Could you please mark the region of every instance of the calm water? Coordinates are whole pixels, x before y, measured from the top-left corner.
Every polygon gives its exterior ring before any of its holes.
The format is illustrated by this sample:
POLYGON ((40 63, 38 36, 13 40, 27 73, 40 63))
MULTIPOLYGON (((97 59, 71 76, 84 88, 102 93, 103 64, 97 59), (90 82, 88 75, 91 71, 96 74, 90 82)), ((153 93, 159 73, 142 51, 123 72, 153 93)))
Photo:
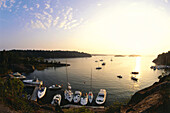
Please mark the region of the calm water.
MULTIPOLYGON (((153 65, 152 60, 156 57, 122 57, 102 56, 94 56, 90 58, 69 58, 67 59, 67 63, 71 64, 71 66, 67 67, 68 73, 68 79, 73 91, 78 90, 82 91, 83 92, 87 92, 90 90, 91 70, 92 68, 92 90, 96 98, 97 94, 101 88, 103 88, 107 90, 107 99, 105 105, 106 106, 110 105, 111 104, 116 101, 122 101, 126 100, 132 96, 135 92, 151 85, 159 79, 157 77, 163 72, 159 70, 154 71, 150 69, 150 66, 153 65), (133 71, 139 71, 139 74, 135 76, 138 78, 138 82, 131 80, 131 72, 133 71), (103 63, 99 59, 103 59, 106 64, 105 66, 100 65, 103 63), (99 66, 103 67, 102 68, 101 70, 96 70, 95 68, 99 66), (117 75, 122 75, 123 77, 122 79, 118 78, 117 79, 117 75), (111 60, 111 57, 113 61, 109 61, 111 60), (100 62, 95 62, 97 60, 100 62)), ((53 84, 62 84, 64 85, 62 90, 55 91, 47 90, 47 92, 45 96, 40 100, 39 101, 43 103, 49 103, 53 100, 52 99, 55 94, 59 93, 63 95, 63 92, 66 87, 67 80, 66 75, 66 67, 61 67, 57 68, 48 68, 42 71, 38 71, 36 70, 32 73, 28 75, 27 76, 28 79, 36 77, 40 78, 39 79, 44 81, 44 85, 48 87, 49 86, 53 84)), ((66 62, 66 59, 49 59, 49 61, 53 60, 60 61, 64 63, 66 62)), ((62 105, 67 104, 65 100, 64 101, 64 96, 62 96, 62 105)), ((95 104, 94 100, 92 104, 95 104)))

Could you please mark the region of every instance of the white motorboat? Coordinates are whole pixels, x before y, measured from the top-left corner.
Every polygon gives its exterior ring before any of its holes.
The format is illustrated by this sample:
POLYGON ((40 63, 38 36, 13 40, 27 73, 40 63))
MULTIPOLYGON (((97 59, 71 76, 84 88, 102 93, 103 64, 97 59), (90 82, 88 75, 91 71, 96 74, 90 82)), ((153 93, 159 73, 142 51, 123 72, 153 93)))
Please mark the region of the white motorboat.
POLYGON ((42 85, 43 83, 43 82, 38 80, 38 77, 37 79, 25 80, 23 80, 23 83, 28 84, 38 85, 42 85))
POLYGON ((51 104, 56 106, 56 105, 60 106, 61 100, 62 99, 60 94, 58 94, 54 96, 52 101, 51 104))
POLYGON ((75 91, 75 94, 73 99, 74 103, 79 103, 79 102, 81 98, 82 93, 79 91, 75 91))
POLYGON ((49 85, 49 89, 57 90, 62 89, 62 85, 56 85, 58 84, 50 86, 49 85))
POLYGON ((66 90, 64 91, 65 99, 68 100, 70 102, 72 102, 73 98, 73 92, 70 90, 66 90))
POLYGON ((100 89, 100 91, 97 96, 96 101, 96 103, 100 105, 105 103, 106 97, 106 95, 107 93, 105 89, 100 89))
POLYGON ((25 79, 26 77, 18 72, 15 73, 11 74, 10 73, 10 78, 25 79))
POLYGON ((87 105, 88 101, 88 97, 87 93, 85 94, 83 94, 82 98, 81 96, 80 104, 84 106, 85 105, 87 105))
POLYGON ((91 90, 88 94, 88 98, 90 103, 92 103, 93 99, 93 94, 91 90))
POLYGON ((46 91, 46 87, 40 87, 38 90, 38 98, 40 99, 45 95, 46 91))

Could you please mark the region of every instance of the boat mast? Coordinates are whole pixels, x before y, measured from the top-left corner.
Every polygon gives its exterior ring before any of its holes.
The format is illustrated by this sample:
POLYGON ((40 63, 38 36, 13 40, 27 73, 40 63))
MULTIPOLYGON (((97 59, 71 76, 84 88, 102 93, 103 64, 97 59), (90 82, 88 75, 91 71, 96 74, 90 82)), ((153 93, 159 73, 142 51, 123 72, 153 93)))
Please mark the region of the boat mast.
POLYGON ((67 83, 67 90, 68 88, 68 78, 67 65, 67 58, 66 60, 66 71, 67 83))
POLYGON ((92 67, 91 69, 91 92, 92 90, 92 67))

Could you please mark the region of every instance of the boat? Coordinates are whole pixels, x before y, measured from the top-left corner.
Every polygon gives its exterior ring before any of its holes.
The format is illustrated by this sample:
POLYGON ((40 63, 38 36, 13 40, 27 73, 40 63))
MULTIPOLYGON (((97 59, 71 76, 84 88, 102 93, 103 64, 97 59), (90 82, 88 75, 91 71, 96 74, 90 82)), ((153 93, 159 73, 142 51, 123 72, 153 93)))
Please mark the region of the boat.
POLYGON ((103 62, 102 64, 103 66, 107 64, 103 62))
POLYGON ((23 80, 23 83, 28 84, 38 85, 42 85, 43 83, 43 81, 39 81, 37 77, 37 79, 33 78, 35 79, 25 80, 23 80))
POLYGON ((26 77, 18 72, 15 73, 11 74, 10 73, 10 78, 25 79, 26 77))
POLYGON ((88 98, 90 103, 92 103, 93 99, 92 84, 92 69, 91 72, 91 83, 90 87, 91 85, 90 90, 88 94, 88 98))
POLYGON ((103 61, 103 59, 99 60, 102 61, 103 61))
POLYGON ((60 94, 56 94, 53 98, 52 102, 50 103, 55 106, 57 105, 60 106, 61 100, 62 99, 60 94))
MULTIPOLYGON (((68 81, 68 75, 67 71, 67 67, 66 65, 66 70, 67 84, 67 88, 64 92, 65 99, 69 101, 70 102, 72 102, 73 98, 73 92, 71 90, 71 86, 69 82, 68 81)), ((66 63, 67 65, 67 60, 66 63)))
POLYGON ((82 95, 81 91, 75 91, 75 94, 73 99, 74 103, 79 103, 82 95))
POLYGON ((97 71, 98 70, 102 69, 102 67, 96 67, 97 71))
POLYGON ((90 103, 92 103, 93 99, 93 94, 91 90, 88 94, 88 98, 90 103))
POLYGON ((97 104, 100 105, 104 104, 106 100, 106 95, 107 93, 105 89, 100 89, 100 91, 97 96, 96 101, 97 104))
POLYGON ((112 59, 112 57, 110 61, 114 61, 112 59))
POLYGON ((88 97, 87 93, 85 94, 83 94, 82 98, 81 96, 80 104, 84 106, 85 105, 87 105, 88 101, 88 97))
POLYGON ((73 98, 73 92, 70 90, 65 90, 64 93, 65 99, 69 101, 70 102, 72 102, 73 98))
POLYGON ((131 74, 139 74, 139 72, 131 72, 131 74))
POLYGON ((46 87, 40 87, 38 90, 38 98, 40 99, 45 95, 46 91, 46 87))
POLYGON ((135 81, 138 81, 138 79, 132 76, 131 79, 135 81))
POLYGON ((94 62, 99 62, 97 60, 94 62))
POLYGON ((119 78, 122 78, 122 76, 120 75, 116 76, 119 78))
POLYGON ((56 85, 58 84, 50 86, 49 85, 49 89, 53 90, 57 90, 62 89, 62 85, 56 85))

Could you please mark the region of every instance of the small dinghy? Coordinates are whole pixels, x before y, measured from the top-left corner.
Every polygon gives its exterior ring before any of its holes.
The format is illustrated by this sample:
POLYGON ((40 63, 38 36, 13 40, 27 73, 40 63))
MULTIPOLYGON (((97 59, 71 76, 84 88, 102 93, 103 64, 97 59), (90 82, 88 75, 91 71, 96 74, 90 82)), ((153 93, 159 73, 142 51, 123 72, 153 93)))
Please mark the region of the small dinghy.
POLYGON ((46 87, 40 87, 38 90, 38 98, 40 99, 45 95, 46 91, 46 87))
POLYGON ((81 96, 80 104, 84 106, 85 105, 87 105, 88 101, 88 97, 87 93, 85 94, 83 94, 82 98, 81 96))
POLYGON ((51 104, 55 106, 57 105, 60 106, 61 100, 61 96, 62 95, 58 94, 54 96, 52 101, 51 104))
POLYGON ((105 89, 100 89, 100 91, 97 96, 96 101, 97 104, 99 105, 104 104, 106 99, 106 95, 107 93, 105 89))
POLYGON ((131 74, 139 74, 139 72, 131 72, 131 74))
POLYGON ((72 102, 73 98, 73 92, 70 90, 66 90, 64 91, 65 99, 68 100, 70 102, 72 102))
POLYGON ((62 85, 56 85, 58 84, 50 86, 49 85, 49 89, 53 90, 57 90, 62 89, 62 85))
POLYGON ((103 69, 100 67, 96 67, 96 71, 97 70, 103 69))
POLYGON ((43 83, 43 82, 38 80, 38 79, 39 78, 35 79, 36 78, 28 80, 23 80, 23 83, 28 84, 38 85, 42 85, 43 83))
POLYGON ((88 94, 88 98, 90 103, 92 103, 93 99, 93 94, 91 90, 88 94))
POLYGON ((73 99, 74 103, 79 103, 79 102, 81 98, 82 93, 79 91, 75 91, 75 94, 73 99))
POLYGON ((105 61, 104 63, 103 61, 102 66, 106 65, 105 61))

